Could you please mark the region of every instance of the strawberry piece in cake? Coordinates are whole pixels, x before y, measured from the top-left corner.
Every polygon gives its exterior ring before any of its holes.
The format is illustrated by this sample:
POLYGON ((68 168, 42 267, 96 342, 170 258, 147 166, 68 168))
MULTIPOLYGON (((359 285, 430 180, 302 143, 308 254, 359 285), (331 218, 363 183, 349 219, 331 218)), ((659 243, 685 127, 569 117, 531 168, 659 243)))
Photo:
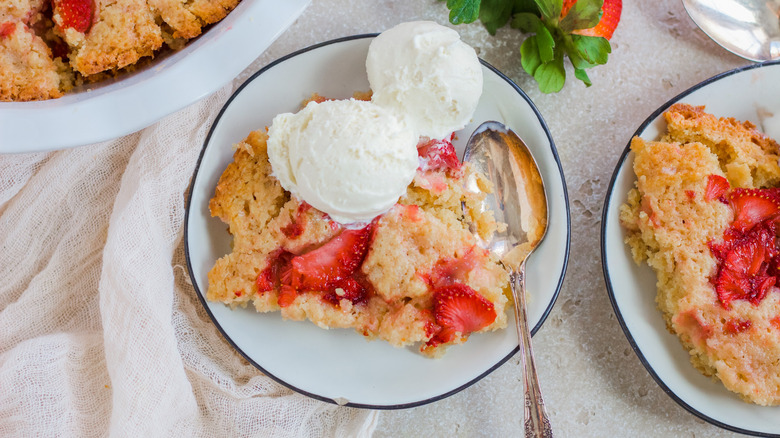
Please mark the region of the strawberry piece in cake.
POLYGON ((454 342, 464 335, 481 330, 490 325, 496 318, 495 308, 491 302, 480 295, 468 286, 458 283, 438 288, 433 292, 434 300, 434 316, 438 329, 424 347, 433 349, 442 343, 454 342))

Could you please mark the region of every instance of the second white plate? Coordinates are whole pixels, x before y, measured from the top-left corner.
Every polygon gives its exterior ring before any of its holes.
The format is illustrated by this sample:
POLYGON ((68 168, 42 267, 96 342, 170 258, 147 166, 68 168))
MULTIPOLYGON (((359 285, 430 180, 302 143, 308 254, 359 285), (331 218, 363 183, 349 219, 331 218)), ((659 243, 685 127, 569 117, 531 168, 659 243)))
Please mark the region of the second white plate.
MULTIPOLYGON (((648 371, 660 386, 677 402, 692 413, 711 423, 729 430, 754 435, 780 437, 780 407, 763 407, 743 402, 720 383, 702 375, 691 365, 687 351, 683 349, 677 337, 667 331, 663 318, 655 303, 656 289, 656 275, 646 264, 636 265, 624 240, 625 234, 619 223, 619 210, 636 179, 633 169, 633 155, 627 145, 612 176, 603 211, 601 244, 603 269, 612 305, 620 323, 633 348, 648 371)), ((731 117, 760 124, 767 110, 780 115, 780 63, 770 63, 733 70, 714 77, 695 86, 674 98, 655 111, 634 134, 646 140, 657 141, 666 128, 661 114, 677 101, 695 105, 705 105, 708 112, 720 117, 731 117)))

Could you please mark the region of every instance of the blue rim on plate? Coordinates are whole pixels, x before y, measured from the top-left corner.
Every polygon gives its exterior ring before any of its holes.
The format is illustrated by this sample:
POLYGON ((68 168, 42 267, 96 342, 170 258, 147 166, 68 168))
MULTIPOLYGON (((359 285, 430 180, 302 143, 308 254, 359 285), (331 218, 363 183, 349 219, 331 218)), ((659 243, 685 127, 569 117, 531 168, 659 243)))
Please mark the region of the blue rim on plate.
MULTIPOLYGON (((271 373, 248 354, 231 338, 210 309, 204 293, 198 285, 198 280, 192 264, 190 242, 190 218, 195 184, 210 141, 224 114, 233 102, 250 83, 279 64, 303 54, 325 46, 355 40, 375 37, 378 34, 360 34, 336 39, 313 45, 292 53, 276 60, 255 73, 237 89, 224 105, 213 122, 205 141, 196 165, 190 185, 185 215, 184 230, 185 253, 189 274, 200 301, 210 318, 227 342, 252 365, 282 385, 297 392, 318 400, 357 408, 378 409, 403 409, 422 405, 446 398, 472 385, 502 365, 519 350, 517 346, 508 354, 484 372, 462 385, 438 395, 409 403, 381 404, 346 402, 340 402, 333 398, 324 396, 293 385, 271 373)), ((539 111, 527 95, 507 77, 484 60, 480 60, 482 65, 493 72, 511 86, 525 101, 533 111, 546 135, 562 186, 562 195, 565 206, 565 249, 560 275, 551 299, 539 321, 532 329, 532 334, 537 332, 551 311, 558 297, 568 264, 571 235, 571 223, 567 189, 558 153, 548 128, 539 111)))
MULTIPOLYGON (((697 417, 711 424, 730 431, 756 436, 780 438, 780 434, 770 433, 742 428, 730 424, 703 413, 682 399, 664 380, 653 367, 639 346, 637 341, 629 328, 619 305, 617 301, 607 258, 607 239, 610 222, 619 219, 610 215, 611 202, 625 203, 624 193, 619 194, 617 198, 613 199, 617 181, 630 153, 630 139, 617 162, 608 187, 602 213, 602 222, 600 243, 602 268, 608 294, 613 310, 624 333, 632 348, 647 371, 664 392, 683 408, 697 417)), ((747 65, 718 74, 695 85, 669 100, 650 115, 639 127, 631 137, 640 136, 653 123, 672 105, 711 84, 740 73, 768 66, 779 65, 780 61, 769 61, 764 63, 747 65)), ((658 320, 663 319, 660 310, 653 309, 657 314, 658 320)), ((757 409, 772 409, 766 407, 756 406, 757 409)), ((682 352, 682 345, 677 345, 682 352)), ((644 264, 643 268, 651 269, 644 264)), ((734 398, 738 398, 736 394, 732 394, 734 398)))

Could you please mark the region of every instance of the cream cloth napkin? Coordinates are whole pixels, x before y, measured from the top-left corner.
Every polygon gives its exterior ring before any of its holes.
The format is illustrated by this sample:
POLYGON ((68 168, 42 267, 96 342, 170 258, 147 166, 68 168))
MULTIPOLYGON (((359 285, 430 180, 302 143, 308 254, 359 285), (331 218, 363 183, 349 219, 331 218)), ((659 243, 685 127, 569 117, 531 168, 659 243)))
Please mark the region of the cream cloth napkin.
POLYGON ((277 383, 243 360, 224 340, 203 309, 188 278, 183 247, 183 224, 187 191, 196 161, 213 118, 232 92, 229 86, 209 97, 137 133, 110 142, 49 153, 0 156, 0 436, 145 436, 274 436, 287 437, 370 436, 376 426, 377 412, 339 407, 298 395, 277 383))

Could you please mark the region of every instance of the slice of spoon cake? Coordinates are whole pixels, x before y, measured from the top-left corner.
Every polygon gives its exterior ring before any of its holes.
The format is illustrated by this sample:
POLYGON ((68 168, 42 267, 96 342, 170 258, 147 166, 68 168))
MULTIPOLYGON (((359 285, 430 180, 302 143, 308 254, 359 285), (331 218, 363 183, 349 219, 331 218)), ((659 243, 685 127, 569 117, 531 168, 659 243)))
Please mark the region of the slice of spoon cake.
MULTIPOLYGON (((211 213, 226 222, 233 237, 233 251, 219 259, 209 273, 208 299, 232 306, 245 306, 251 303, 259 312, 279 311, 284 319, 301 320, 308 319, 323 328, 351 328, 369 339, 380 338, 395 346, 417 345, 424 355, 440 357, 449 345, 465 342, 471 332, 492 331, 506 327, 508 274, 491 253, 479 247, 467 224, 476 223, 482 238, 488 238, 497 227, 491 212, 477 209, 482 196, 464 190, 463 180, 473 173, 471 165, 461 165, 450 141, 422 141, 418 146, 420 166, 413 181, 395 206, 366 225, 354 228, 342 226, 320 211, 286 192, 272 174, 267 153, 267 133, 262 130, 253 132, 237 146, 234 158, 221 177, 210 205, 211 213)), ((478 175, 482 190, 490 191, 490 183, 478 175)))
POLYGON ((780 282, 780 261, 777 237, 780 226, 780 188, 780 168, 778 164, 778 144, 757 130, 752 123, 714 117, 702 108, 676 103, 663 114, 669 129, 660 141, 646 141, 637 137, 631 143, 637 180, 621 210, 620 219, 627 232, 626 240, 638 264, 645 260, 657 273, 657 305, 662 312, 669 331, 676 334, 691 356, 691 362, 701 372, 718 380, 746 401, 762 405, 780 405, 780 282))

